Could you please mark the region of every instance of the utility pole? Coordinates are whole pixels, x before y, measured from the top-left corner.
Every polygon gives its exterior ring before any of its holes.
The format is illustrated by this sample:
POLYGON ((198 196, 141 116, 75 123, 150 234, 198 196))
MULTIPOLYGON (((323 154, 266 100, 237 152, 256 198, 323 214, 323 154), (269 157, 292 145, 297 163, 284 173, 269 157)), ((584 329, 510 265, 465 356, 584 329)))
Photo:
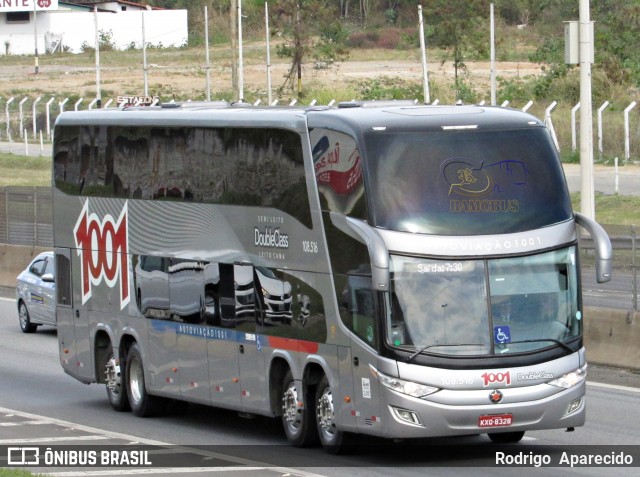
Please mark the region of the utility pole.
POLYGON ((589 218, 595 219, 593 164, 593 145, 592 112, 591 65, 591 59, 593 55, 593 46, 592 25, 590 19, 589 0, 580 0, 579 7, 579 50, 580 72, 580 151, 581 173, 581 213, 589 218))
POLYGON ((37 21, 36 0, 33 0, 33 8, 34 30, 34 42, 35 64, 35 69, 34 73, 37 75, 39 72, 39 68, 38 45, 37 21))
POLYGON ((495 53, 495 30, 494 9, 494 5, 492 2, 490 5, 490 63, 491 67, 490 76, 491 89, 490 93, 491 99, 491 105, 494 106, 496 105, 496 76, 495 53))
POLYGON ((143 70, 144 92, 144 96, 147 97, 149 93, 148 82, 148 71, 146 49, 145 24, 145 12, 143 9, 142 14, 142 40, 143 62, 143 70))
POLYGON ((243 65, 243 50, 242 27, 242 0, 237 0, 238 4, 238 11, 237 15, 238 25, 238 101, 242 103, 244 100, 244 88, 243 65))
POLYGON ((96 91, 97 107, 101 108, 102 105, 101 92, 100 61, 100 51, 99 38, 98 21, 98 17, 97 6, 94 6, 95 35, 95 55, 96 77, 96 91))
POLYGON ((229 12, 230 14, 230 33, 231 43, 232 59, 231 63, 232 67, 232 91, 237 92, 238 90, 238 21, 237 17, 238 11, 238 0, 230 0, 229 12))

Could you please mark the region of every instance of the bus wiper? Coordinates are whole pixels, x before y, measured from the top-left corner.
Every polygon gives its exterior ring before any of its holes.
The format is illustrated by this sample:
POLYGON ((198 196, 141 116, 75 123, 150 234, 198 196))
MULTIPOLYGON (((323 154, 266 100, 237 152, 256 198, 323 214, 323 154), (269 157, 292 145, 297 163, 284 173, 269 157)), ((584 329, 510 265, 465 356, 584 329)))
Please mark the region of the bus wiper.
POLYGON ((483 344, 471 343, 449 344, 443 344, 435 343, 426 345, 413 353, 412 353, 406 361, 406 363, 410 363, 416 356, 422 353, 428 349, 434 347, 446 347, 469 346, 486 346, 483 344))
POLYGON ((574 350, 564 343, 558 340, 550 338, 546 338, 542 339, 534 339, 515 341, 511 341, 507 344, 521 343, 525 343, 546 342, 551 342, 560 346, 561 348, 569 353, 573 353, 575 351, 574 350))

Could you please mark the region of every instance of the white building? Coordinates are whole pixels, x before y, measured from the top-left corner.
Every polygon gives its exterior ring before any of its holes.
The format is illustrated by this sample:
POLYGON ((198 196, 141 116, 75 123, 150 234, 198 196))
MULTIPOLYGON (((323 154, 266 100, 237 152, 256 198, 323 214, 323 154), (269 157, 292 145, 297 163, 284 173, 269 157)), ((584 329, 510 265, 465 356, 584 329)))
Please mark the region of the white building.
POLYGON ((0 55, 34 55, 37 40, 37 49, 40 54, 63 50, 79 54, 85 46, 95 48, 96 30, 96 16, 99 35, 103 40, 107 39, 115 49, 142 48, 143 31, 142 26, 144 21, 144 35, 147 46, 166 47, 178 47, 187 45, 188 37, 187 10, 167 10, 127 1, 86 1, 81 4, 54 0, 0 0, 0 55))

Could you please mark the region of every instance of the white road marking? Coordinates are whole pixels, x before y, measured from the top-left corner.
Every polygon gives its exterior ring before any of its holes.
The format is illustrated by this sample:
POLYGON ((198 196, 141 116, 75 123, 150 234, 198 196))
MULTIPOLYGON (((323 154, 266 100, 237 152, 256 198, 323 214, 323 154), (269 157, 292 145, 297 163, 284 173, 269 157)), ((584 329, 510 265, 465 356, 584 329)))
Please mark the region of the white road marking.
POLYGON ((611 389, 620 390, 629 392, 640 393, 640 388, 610 384, 595 382, 593 382, 587 381, 587 385, 590 385, 596 387, 611 389))
POLYGON ((27 444, 39 444, 72 441, 81 441, 86 440, 88 441, 105 440, 111 439, 107 436, 97 435, 86 435, 82 436, 53 437, 26 438, 22 439, 0 439, 0 445, 27 444))
MULTIPOLYGON (((193 454, 239 464, 243 467, 215 467, 207 468, 209 472, 217 471, 216 469, 238 470, 257 469, 268 469, 281 474, 289 474, 293 476, 308 477, 325 477, 320 474, 313 473, 286 467, 274 467, 265 463, 196 448, 173 444, 166 442, 143 438, 127 434, 105 430, 71 422, 30 413, 0 407, 0 413, 9 416, 13 415, 84 432, 97 436, 128 441, 133 444, 140 444, 171 447, 173 451, 193 454)), ((122 474, 135 473, 136 470, 145 470, 148 474, 159 469, 118 469, 99 474, 91 473, 58 473, 46 475, 58 475, 71 477, 75 475, 84 476, 122 474)), ((30 443, 36 442, 32 439, 11 439, 8 444, 24 441, 30 443)), ((179 469, 172 469, 172 473, 185 472, 191 468, 181 468, 179 469)), ((89 436, 81 436, 78 439, 91 437, 89 436)), ((67 437, 60 440, 73 440, 67 437)), ((102 471, 89 471, 93 472, 104 472, 102 471)), ((4 440, 0 440, 2 445, 4 440)), ((160 471, 164 472, 160 467, 160 471)))
POLYGON ((40 421, 21 421, 19 422, 6 422, 0 423, 0 427, 17 427, 27 425, 27 426, 32 425, 47 425, 48 423, 40 421))
POLYGON ((38 472, 38 475, 44 475, 54 477, 82 477, 105 476, 114 475, 115 472, 118 475, 134 475, 157 474, 201 473, 227 472, 240 471, 260 471, 271 470, 280 474, 280 470, 276 468, 264 467, 244 467, 233 466, 229 467, 189 467, 183 468, 179 467, 173 468, 146 468, 124 469, 120 468, 113 470, 72 471, 64 472, 38 472))

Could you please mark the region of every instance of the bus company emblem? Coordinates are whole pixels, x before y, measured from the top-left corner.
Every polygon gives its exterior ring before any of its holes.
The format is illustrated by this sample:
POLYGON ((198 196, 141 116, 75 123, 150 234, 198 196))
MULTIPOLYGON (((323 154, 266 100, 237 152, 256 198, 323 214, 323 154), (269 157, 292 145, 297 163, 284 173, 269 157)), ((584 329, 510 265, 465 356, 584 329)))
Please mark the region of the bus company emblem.
POLYGON ((503 393, 501 391, 497 390, 493 390, 489 395, 489 399, 491 403, 495 404, 500 403, 503 397, 503 393))
POLYGON ((506 194, 520 187, 526 186, 528 170, 524 162, 511 160, 503 161, 488 165, 483 161, 478 164, 473 164, 471 160, 460 158, 453 158, 442 164, 442 172, 444 179, 449 186, 448 196, 463 196, 463 199, 450 199, 450 212, 519 212, 520 204, 518 199, 507 197, 506 194))
POLYGON ((482 374, 481 377, 483 381, 483 386, 485 387, 491 384, 498 383, 496 384, 510 385, 511 381, 510 370, 505 372, 496 372, 498 373, 489 372, 482 374))
POLYGON ((128 203, 126 202, 117 220, 107 213, 101 220, 96 213, 89 213, 89 199, 84 205, 74 228, 74 238, 81 264, 82 298, 83 305, 92 297, 92 286, 98 286, 104 280, 108 287, 113 288, 120 281, 120 309, 124 308, 130 301, 128 272, 129 268, 128 247, 128 203))

